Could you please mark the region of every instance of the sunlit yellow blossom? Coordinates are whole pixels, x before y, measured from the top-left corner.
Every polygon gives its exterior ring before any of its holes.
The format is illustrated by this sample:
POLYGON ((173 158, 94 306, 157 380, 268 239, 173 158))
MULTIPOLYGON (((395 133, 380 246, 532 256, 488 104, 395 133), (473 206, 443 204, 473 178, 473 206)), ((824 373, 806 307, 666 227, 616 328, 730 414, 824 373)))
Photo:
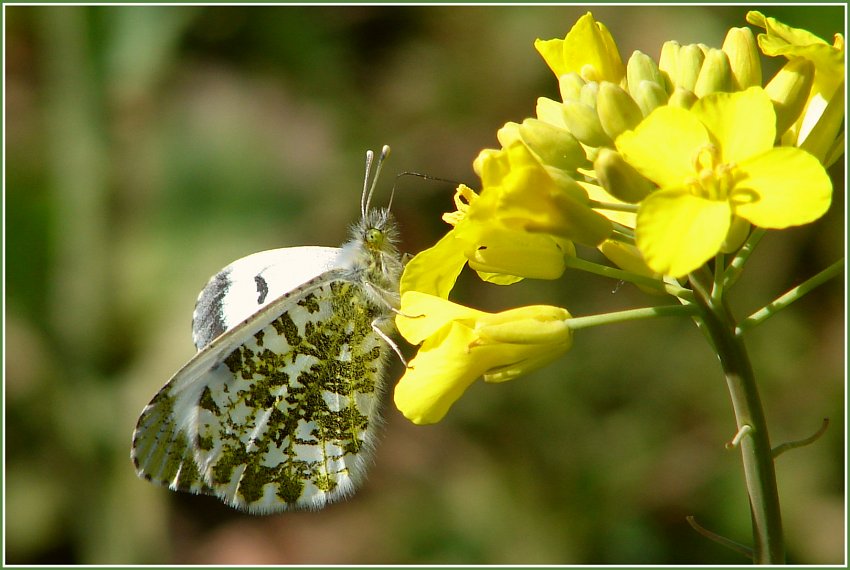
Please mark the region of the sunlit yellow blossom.
POLYGON ((842 144, 839 136, 843 128, 845 71, 844 58, 844 36, 836 33, 832 45, 806 30, 791 27, 755 11, 747 13, 747 22, 766 30, 757 37, 759 46, 767 56, 785 56, 790 61, 796 58, 803 58, 812 62, 815 67, 814 79, 808 101, 795 125, 786 133, 783 142, 804 148, 827 164, 839 156, 834 153, 835 147, 842 144))
POLYGON ((640 173, 660 187, 642 201, 637 215, 636 242, 650 268, 659 273, 679 277, 697 268, 720 251, 732 230, 741 228, 732 222, 736 216, 760 227, 778 229, 811 222, 823 215, 830 205, 832 188, 830 180, 820 163, 809 153, 790 147, 773 147, 775 135, 775 114, 769 98, 761 88, 754 87, 738 93, 715 93, 698 100, 690 110, 668 106, 657 109, 634 130, 625 133, 616 140, 617 151, 640 173))
POLYGON ((481 204, 479 195, 466 186, 462 185, 457 188, 455 200, 458 210, 444 215, 443 219, 454 227, 433 246, 414 256, 407 264, 401 279, 400 292, 419 291, 440 297, 447 298, 461 270, 467 263, 483 280, 502 285, 512 284, 524 278, 555 279, 561 276, 565 269, 564 256, 575 256, 575 248, 569 240, 544 233, 536 233, 505 226, 495 217, 482 212, 474 213, 475 208, 488 209, 487 203, 481 204))
POLYGON ((402 280, 402 290, 424 291, 445 298, 465 262, 483 279, 498 284, 511 284, 522 278, 554 279, 561 276, 565 268, 564 258, 575 254, 573 241, 595 246, 608 237, 612 229, 610 221, 590 208, 586 191, 562 170, 544 166, 522 140, 516 139, 502 150, 483 150, 473 165, 483 182, 480 196, 462 185, 455 200, 459 210, 445 218, 455 226, 438 244, 416 256, 406 267, 402 280))
POLYGON ((498 151, 483 152, 481 161, 476 162, 477 171, 482 181, 483 190, 480 196, 471 206, 466 216, 467 221, 479 224, 491 224, 496 221, 506 228, 525 232, 551 235, 564 239, 595 246, 610 234, 611 226, 607 219, 589 208, 586 191, 572 179, 546 169, 523 144, 516 142, 498 151))
POLYGON ((619 84, 626 72, 616 45, 608 29, 601 23, 595 21, 589 11, 577 21, 564 39, 536 40, 535 47, 558 78, 573 71, 588 81, 608 81, 619 84))
POLYGON ((395 389, 394 401, 399 410, 415 424, 428 424, 440 421, 452 405, 476 379, 483 376, 486 382, 501 382, 514 379, 551 362, 571 347, 572 333, 566 322, 572 317, 565 309, 549 306, 528 306, 493 314, 465 307, 437 297, 413 291, 403 294, 400 313, 395 319, 399 331, 410 343, 422 345, 395 389))

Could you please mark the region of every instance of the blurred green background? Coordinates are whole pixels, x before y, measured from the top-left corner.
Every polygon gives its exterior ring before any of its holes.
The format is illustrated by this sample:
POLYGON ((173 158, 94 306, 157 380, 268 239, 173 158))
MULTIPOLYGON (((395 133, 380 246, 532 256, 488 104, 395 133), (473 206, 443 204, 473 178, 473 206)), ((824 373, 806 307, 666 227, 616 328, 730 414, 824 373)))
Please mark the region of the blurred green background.
MULTIPOLYGON (((339 245, 357 217, 364 151, 392 144, 379 202, 387 197, 396 172, 411 170, 478 186, 470 164, 481 148, 496 146, 495 132, 505 122, 533 115, 537 96, 558 97, 556 81, 533 47, 534 38, 562 37, 587 7, 30 7, 6 5, 5 542, 7 563, 166 564, 602 564, 745 563, 744 559, 694 533, 684 516, 741 542, 750 542, 749 512, 738 453, 724 448, 736 425, 720 368, 700 333, 687 321, 660 320, 581 331, 570 353, 543 371, 504 385, 475 384, 439 425, 416 428, 388 404, 386 429, 367 483, 351 500, 317 512, 258 518, 237 513, 211 498, 172 493, 137 479, 129 459, 130 436, 138 414, 159 387, 193 354, 189 326, 195 296, 210 275, 234 259, 256 251, 290 245, 339 245)), ((808 436, 828 416, 833 423, 821 441, 776 460, 790 562, 840 564, 845 553, 844 284, 835 279, 747 337, 775 443, 808 436)), ((844 254, 844 164, 831 168, 836 187, 833 208, 815 225, 767 235, 736 291, 735 306, 744 316, 844 254)), ((611 29, 625 60, 636 48, 656 58, 665 39, 721 46, 727 27, 745 25, 746 7, 599 7, 592 12, 611 29)), ((463 277, 456 299, 491 311, 527 303, 560 304, 577 316, 656 303, 629 286, 574 272, 555 282, 526 282, 504 289, 463 277)), ((433 244, 446 229, 438 214, 452 209, 452 185, 405 176, 399 180, 394 205, 408 253, 433 244)), ((783 7, 759 9, 829 40, 842 29, 844 7, 783 7)))

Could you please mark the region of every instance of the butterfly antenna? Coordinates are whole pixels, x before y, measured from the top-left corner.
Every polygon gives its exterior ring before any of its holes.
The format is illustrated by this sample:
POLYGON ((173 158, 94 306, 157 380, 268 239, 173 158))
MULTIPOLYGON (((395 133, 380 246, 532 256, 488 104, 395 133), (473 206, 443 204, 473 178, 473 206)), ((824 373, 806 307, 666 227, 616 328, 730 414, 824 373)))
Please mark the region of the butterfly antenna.
POLYGON ((372 178, 372 182, 365 201, 364 217, 370 206, 372 197, 374 193, 382 168, 383 163, 389 155, 390 151, 390 147, 388 145, 384 145, 378 158, 374 175, 372 178))
POLYGON ((443 182, 452 184, 456 186, 463 184, 464 183, 458 181, 434 176, 411 171, 407 171, 396 174, 396 180, 393 185, 391 192, 389 209, 390 209, 398 181, 402 176, 413 176, 428 180, 443 182))
POLYGON ((455 185, 456 186, 464 183, 462 182, 445 178, 430 175, 412 171, 403 171, 405 172, 397 173, 396 180, 404 176, 412 176, 420 178, 427 180, 443 182, 455 185))
POLYGON ((366 155, 365 173, 363 189, 361 197, 361 214, 362 218, 365 218, 370 195, 367 199, 367 193, 369 193, 369 181, 372 162, 373 162, 374 154, 372 150, 367 150, 366 155))

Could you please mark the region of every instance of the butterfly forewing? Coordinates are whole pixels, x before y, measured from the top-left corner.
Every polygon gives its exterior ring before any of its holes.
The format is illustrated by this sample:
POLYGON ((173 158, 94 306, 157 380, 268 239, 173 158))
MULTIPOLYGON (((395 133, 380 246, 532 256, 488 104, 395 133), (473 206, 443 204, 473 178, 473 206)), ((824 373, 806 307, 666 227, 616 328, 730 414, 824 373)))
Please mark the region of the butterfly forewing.
POLYGON ((232 328, 280 297, 297 288, 307 281, 335 268, 339 268, 340 248, 313 246, 302 246, 261 251, 239 259, 224 268, 211 278, 198 297, 194 313, 192 326, 194 343, 199 350, 225 331, 232 328))

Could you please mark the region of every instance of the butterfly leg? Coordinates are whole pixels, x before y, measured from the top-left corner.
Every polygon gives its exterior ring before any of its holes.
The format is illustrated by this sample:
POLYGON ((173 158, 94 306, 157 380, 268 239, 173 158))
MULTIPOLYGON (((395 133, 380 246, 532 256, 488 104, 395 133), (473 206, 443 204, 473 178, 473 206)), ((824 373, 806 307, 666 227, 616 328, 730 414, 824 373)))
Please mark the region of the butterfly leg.
POLYGON ((371 326, 375 333, 389 345, 393 350, 406 368, 410 368, 407 361, 402 354, 397 344, 380 328, 379 323, 387 320, 387 317, 381 317, 372 321, 371 326))

